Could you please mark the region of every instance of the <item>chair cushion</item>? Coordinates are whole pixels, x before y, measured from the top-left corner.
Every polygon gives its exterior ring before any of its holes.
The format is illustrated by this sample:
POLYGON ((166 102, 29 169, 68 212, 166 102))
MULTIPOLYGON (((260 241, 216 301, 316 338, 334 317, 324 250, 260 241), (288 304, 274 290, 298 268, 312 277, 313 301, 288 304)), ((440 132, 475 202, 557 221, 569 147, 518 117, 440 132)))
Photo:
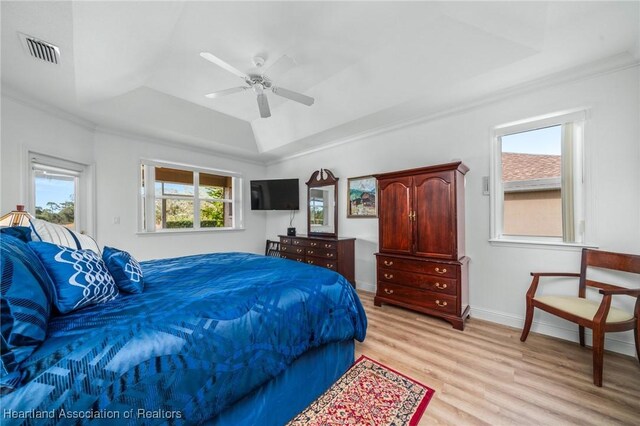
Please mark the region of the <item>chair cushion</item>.
POLYGON ((60 313, 67 313, 85 306, 107 302, 119 296, 118 289, 114 280, 100 256, 91 250, 76 250, 62 246, 44 242, 32 242, 27 244, 37 255, 52 279, 56 293, 55 304, 60 313))
POLYGON ((120 291, 131 293, 142 293, 144 288, 143 273, 139 264, 128 252, 111 247, 105 246, 102 257, 109 271, 113 277, 120 291))
POLYGON ((87 235, 73 231, 61 225, 52 223, 39 219, 30 219, 30 226, 32 231, 31 236, 31 241, 39 241, 46 242, 74 249, 89 249, 100 255, 101 253, 99 247, 94 239, 87 235))
MULTIPOLYGON (((542 296, 533 298, 534 300, 563 311, 581 317, 592 321, 600 306, 600 302, 582 298, 569 296, 542 296)), ((608 315, 606 323, 614 323, 627 321, 633 318, 633 314, 618 308, 611 306, 608 315)))

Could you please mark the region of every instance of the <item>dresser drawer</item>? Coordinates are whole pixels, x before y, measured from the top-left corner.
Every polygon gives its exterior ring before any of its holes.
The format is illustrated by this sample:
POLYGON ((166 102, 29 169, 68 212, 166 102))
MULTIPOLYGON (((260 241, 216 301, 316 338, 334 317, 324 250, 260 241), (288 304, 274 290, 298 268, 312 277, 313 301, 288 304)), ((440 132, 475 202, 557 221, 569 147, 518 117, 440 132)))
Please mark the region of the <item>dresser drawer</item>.
POLYGON ((455 265, 435 262, 396 258, 384 256, 377 256, 377 264, 379 268, 393 269, 432 275, 440 277, 452 278, 456 278, 458 274, 459 266, 455 265))
POLYGON ((378 280, 396 284, 428 290, 438 293, 456 295, 457 291, 456 280, 432 275, 421 274, 413 272, 401 271, 383 268, 379 268, 377 276, 378 280))
POLYGON ((320 258, 333 260, 337 259, 337 251, 335 250, 320 249, 308 247, 306 249, 306 255, 309 256, 319 257, 320 258))
POLYGON ((301 262, 304 262, 305 260, 304 256, 292 253, 281 252, 281 257, 286 259, 293 260, 301 262))
POLYGON ((337 263, 333 261, 329 261, 321 258, 309 257, 306 258, 306 263, 312 265, 320 266, 329 269, 333 270, 337 270, 337 263))
POLYGON ((408 304, 422 307, 446 313, 456 314, 457 308, 457 297, 443 294, 434 293, 416 288, 393 284, 387 282, 379 281, 377 288, 377 295, 386 298, 391 299, 408 304))
POLYGON ((299 238, 291 238, 291 245, 299 247, 303 247, 308 245, 309 243, 309 241, 305 239, 299 238))
POLYGON ((280 237, 280 244, 291 245, 291 238, 280 237))

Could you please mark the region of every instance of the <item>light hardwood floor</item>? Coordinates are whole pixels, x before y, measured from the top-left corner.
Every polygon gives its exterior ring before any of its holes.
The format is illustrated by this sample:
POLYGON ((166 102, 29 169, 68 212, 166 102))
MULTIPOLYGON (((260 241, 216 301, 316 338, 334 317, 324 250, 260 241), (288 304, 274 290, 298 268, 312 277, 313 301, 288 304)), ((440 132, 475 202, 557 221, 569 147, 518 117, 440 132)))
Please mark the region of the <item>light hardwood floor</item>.
POLYGON ((640 425, 640 363, 634 358, 613 353, 605 352, 604 386, 599 388, 592 384, 591 351, 571 342, 531 333, 525 343, 519 342, 520 330, 472 318, 468 319, 464 332, 456 331, 445 321, 389 305, 374 307, 372 293, 358 291, 367 314, 369 324, 365 342, 356 344, 356 358, 363 354, 413 378, 434 389, 436 392, 419 425, 449 424, 454 425, 480 424, 503 425, 562 425, 566 424, 595 425, 623 424, 640 425))

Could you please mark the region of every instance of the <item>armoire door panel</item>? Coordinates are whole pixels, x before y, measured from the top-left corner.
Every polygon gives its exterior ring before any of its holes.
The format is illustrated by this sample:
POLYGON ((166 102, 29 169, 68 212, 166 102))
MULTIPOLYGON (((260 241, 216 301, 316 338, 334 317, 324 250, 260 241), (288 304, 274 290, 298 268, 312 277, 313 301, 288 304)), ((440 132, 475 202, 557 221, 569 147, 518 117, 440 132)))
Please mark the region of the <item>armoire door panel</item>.
POLYGON ((412 249, 412 222, 410 217, 411 209, 411 185, 412 181, 411 177, 405 177, 379 182, 379 201, 380 249, 387 252, 400 253, 411 253, 412 249), (392 208, 384 208, 389 205, 392 208))
POLYGON ((415 233, 415 255, 424 256, 447 259, 457 259, 456 244, 455 183, 453 171, 440 172, 414 176, 414 187, 415 233))

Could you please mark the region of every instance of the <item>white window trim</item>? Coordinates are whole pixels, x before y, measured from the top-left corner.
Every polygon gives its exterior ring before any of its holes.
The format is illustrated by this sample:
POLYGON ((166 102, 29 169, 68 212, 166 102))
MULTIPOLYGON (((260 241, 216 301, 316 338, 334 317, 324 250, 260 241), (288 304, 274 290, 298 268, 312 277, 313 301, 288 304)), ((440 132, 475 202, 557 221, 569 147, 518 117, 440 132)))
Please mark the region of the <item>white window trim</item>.
MULTIPOLYGON (((186 233, 244 231, 244 210, 242 192, 243 181, 242 174, 232 171, 208 168, 194 165, 142 158, 139 162, 138 167, 145 165, 154 167, 144 167, 144 178, 145 182, 155 181, 155 167, 161 167, 174 168, 194 172, 194 196, 167 196, 155 197, 155 191, 146 191, 143 198, 141 192, 138 197, 138 228, 137 235, 148 235, 186 233), (199 198, 199 173, 205 173, 231 177, 233 191, 231 199, 224 199, 219 201, 230 202, 233 208, 232 215, 232 227, 222 227, 200 228, 200 201, 218 201, 218 199, 199 198), (150 229, 144 229, 144 223, 155 223, 155 209, 146 209, 146 218, 142 218, 145 211, 143 203, 152 207, 156 198, 177 199, 188 199, 194 201, 194 228, 161 229, 157 231, 154 226, 150 229)), ((138 172, 138 189, 142 192, 142 176, 138 172)))
POLYGON ((27 185, 21 185, 24 189, 22 199, 26 201, 26 209, 35 216, 35 180, 33 176, 33 166, 38 163, 38 168, 51 170, 60 169, 66 172, 77 173, 75 201, 75 232, 85 233, 97 239, 95 227, 96 222, 95 211, 95 168, 93 164, 86 164, 70 159, 66 159, 38 152, 27 146, 23 146, 23 152, 24 178, 27 185))
POLYGON ((490 183, 490 236, 489 241, 491 245, 502 246, 541 248, 562 248, 570 250, 580 250, 584 248, 597 248, 596 244, 588 242, 592 236, 587 225, 587 202, 588 198, 585 173, 586 155, 586 134, 585 129, 590 112, 587 108, 580 108, 531 118, 508 123, 494 127, 491 132, 490 183), (502 153, 500 137, 512 134, 563 124, 569 122, 576 123, 580 133, 580 142, 576 144, 575 158, 579 158, 579 177, 582 181, 582 190, 576 203, 575 220, 579 225, 581 237, 579 242, 564 242, 561 237, 515 236, 502 234, 503 224, 503 214, 504 190, 502 182, 502 165, 499 159, 502 153))

